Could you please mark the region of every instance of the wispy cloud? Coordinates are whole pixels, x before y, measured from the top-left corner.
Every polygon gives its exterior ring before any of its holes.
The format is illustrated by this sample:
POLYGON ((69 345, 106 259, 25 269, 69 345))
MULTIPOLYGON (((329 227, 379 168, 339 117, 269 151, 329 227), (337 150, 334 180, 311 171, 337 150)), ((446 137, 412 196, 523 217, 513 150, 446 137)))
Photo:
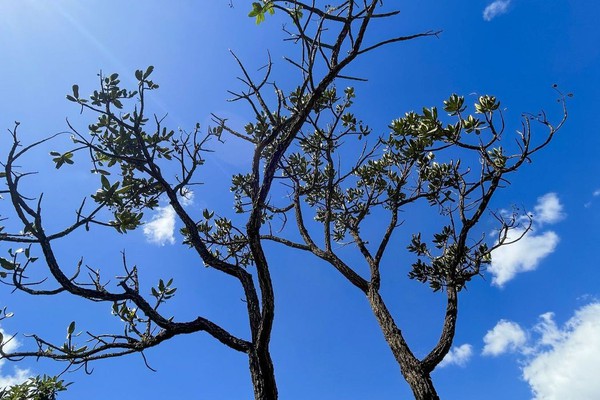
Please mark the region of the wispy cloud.
POLYGON ((523 348, 527 340, 525 331, 517 324, 513 322, 504 320, 500 320, 492 330, 488 331, 483 339, 484 343, 484 347, 482 353, 484 355, 496 356, 508 352, 513 352, 523 348))
MULTIPOLYGON (((162 246, 166 244, 175 244, 175 239, 174 235, 176 219, 176 212, 170 204, 165 206, 156 208, 156 211, 151 220, 144 225, 143 232, 149 242, 155 244, 162 246)), ((188 189, 184 189, 183 193, 179 197, 181 204, 185 207, 192 205, 194 201, 194 192, 188 189)))
POLYGON ((468 344, 464 344, 458 347, 453 347, 448 354, 447 354, 439 365, 439 367, 444 367, 450 365, 457 365, 461 367, 464 367, 473 355, 473 350, 472 345, 468 344))
POLYGON ((501 287, 514 278, 518 273, 536 270, 541 261, 555 250, 559 242, 559 237, 555 232, 550 230, 538 233, 543 225, 556 223, 565 217, 563 207, 555 193, 549 193, 539 198, 534 208, 533 219, 534 225, 528 232, 523 228, 515 228, 507 232, 506 243, 512 243, 500 247, 492 252, 492 262, 488 270, 492 277, 492 284, 496 286, 501 287))
MULTIPOLYGON (((13 374, 6 374, 4 371, 5 360, 0 359, 0 389, 6 388, 6 387, 21 383, 28 379, 31 375, 31 372, 27 369, 21 369, 15 366, 13 374)), ((4 352, 12 352, 16 350, 21 344, 14 338, 9 341, 11 335, 7 334, 1 327, 0 330, 4 338, 4 352)))
POLYGON ((596 302, 587 305, 576 311, 574 316, 561 328, 556 324, 553 313, 546 313, 541 315, 537 324, 526 332, 517 323, 506 321, 500 321, 505 324, 511 324, 513 332, 521 332, 524 337, 535 338, 527 341, 520 340, 512 341, 514 347, 506 346, 499 346, 497 352, 490 352, 486 354, 497 355, 506 352, 510 349, 520 352, 523 358, 519 362, 522 366, 523 379, 529 384, 535 400, 590 399, 600 398, 600 381, 597 376, 598 364, 600 357, 600 303, 596 302))
POLYGON ((483 12, 483 19, 486 21, 490 21, 500 15, 507 13, 512 0, 497 0, 487 5, 483 12))

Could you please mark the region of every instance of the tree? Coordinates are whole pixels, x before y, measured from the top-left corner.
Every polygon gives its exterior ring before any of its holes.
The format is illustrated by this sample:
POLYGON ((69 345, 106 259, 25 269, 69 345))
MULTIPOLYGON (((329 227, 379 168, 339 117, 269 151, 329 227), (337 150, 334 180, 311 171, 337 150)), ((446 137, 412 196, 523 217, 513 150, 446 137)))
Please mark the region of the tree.
MULTIPOLYGON (((332 89, 327 91, 315 118, 309 118, 307 127, 295 140, 294 149, 281 158, 278 168, 282 174, 282 183, 289 193, 284 204, 269 203, 269 220, 278 215, 292 214, 282 220, 293 220, 299 241, 279 234, 266 234, 261 238, 313 254, 328 263, 365 295, 386 340, 417 400, 438 399, 430 374, 449 352, 455 335, 459 295, 471 279, 481 274, 490 262, 494 250, 515 241, 509 233, 516 228, 523 233, 518 240, 531 228, 532 215, 491 211, 499 226, 492 244, 485 233, 475 230, 496 191, 508 183, 507 177, 531 160, 531 156, 546 147, 567 119, 564 95, 558 91, 564 114, 554 126, 543 112, 537 115, 523 114, 522 129, 518 131, 516 145, 503 140, 505 125, 499 100, 492 96, 480 96, 474 107, 474 114, 469 114, 464 98, 454 94, 444 101, 443 109, 451 120, 444 123, 436 107, 422 109, 421 113, 410 112, 391 122, 389 135, 376 137, 372 146, 353 147, 350 140, 370 135, 372 130, 358 122, 358 118, 350 112, 354 91, 348 88, 342 95, 332 89), (428 285, 433 291, 445 293, 447 306, 438 342, 425 357, 419 359, 414 355, 381 295, 381 270, 387 250, 401 224, 400 214, 418 206, 419 202, 425 202, 439 214, 439 229, 426 240, 417 225, 407 248, 416 258, 407 276, 428 285), (341 246, 353 244, 363 259, 340 255, 341 246), (533 138, 532 125, 537 123, 547 130, 544 137, 533 138), (358 272, 364 264, 369 270, 367 279, 358 272), (388 221, 382 230, 380 222, 385 217, 388 221), (354 162, 348 162, 353 149, 355 153, 354 162)), ((249 202, 249 193, 239 184, 235 193, 240 194, 239 209, 249 202)))
MULTIPOLYGON (((36 335, 32 336, 36 347, 32 350, 8 352, 4 349, 5 340, 0 340, 0 357, 12 360, 28 357, 45 358, 86 366, 94 360, 140 352, 180 335, 205 332, 231 349, 247 354, 255 399, 276 399, 277 395, 274 369, 269 350, 275 302, 268 261, 262 243, 275 237, 263 234, 273 215, 283 215, 294 209, 295 202, 280 210, 271 203, 270 196, 279 172, 284 172, 287 180, 301 177, 286 170, 296 167, 290 161, 289 151, 298 143, 306 141, 305 129, 318 123, 321 114, 331 111, 338 123, 342 121, 349 136, 359 126, 344 112, 351 104, 352 90, 348 89, 340 107, 335 82, 341 79, 355 79, 342 73, 356 58, 385 45, 437 34, 430 32, 392 38, 368 45, 365 40, 367 29, 375 20, 394 16, 397 12, 378 11, 383 4, 376 0, 360 3, 343 1, 337 6, 318 7, 313 3, 275 1, 254 2, 250 15, 259 23, 276 11, 286 15, 292 26, 288 32, 300 50, 300 56, 286 58, 299 74, 298 85, 287 94, 269 79, 272 65, 269 60, 264 78, 255 81, 239 59, 245 90, 235 95, 236 101, 246 101, 255 114, 256 121, 248 125, 245 132, 238 132, 227 125, 226 120, 215 115, 216 127, 203 135, 198 124, 193 131, 176 133, 164 126, 162 117, 148 115, 146 96, 159 86, 151 80, 152 67, 134 72, 138 87, 128 89, 122 85, 118 74, 100 75, 100 87, 88 98, 80 96, 78 84, 66 98, 99 118, 89 126, 89 135, 69 123, 73 148, 64 152, 50 152, 57 169, 74 164, 79 154, 88 155, 92 173, 99 178, 100 188, 89 197, 94 205, 83 200, 71 223, 51 233, 45 225, 43 194, 34 199, 24 195, 23 184, 31 174, 18 164, 25 156, 59 134, 30 144, 21 144, 18 122, 10 131, 11 143, 0 177, 7 183, 1 193, 7 196, 14 210, 10 224, 19 227, 11 232, 1 230, 0 241, 25 247, 9 250, 7 257, 0 258, 2 280, 17 290, 36 296, 49 296, 65 293, 91 301, 111 304, 113 314, 125 322, 124 334, 89 334, 88 345, 82 344, 77 336, 75 320, 67 328, 66 341, 58 345, 36 335), (130 266, 124 252, 122 258, 123 275, 110 285, 102 272, 88 267, 82 257, 74 273, 69 275, 54 248, 55 241, 66 238, 78 231, 108 228, 124 234, 141 226, 144 211, 156 208, 160 198, 166 198, 183 225, 184 244, 194 250, 205 265, 235 279, 243 289, 251 337, 246 339, 234 335, 225 328, 202 316, 183 322, 161 312, 160 307, 176 294, 173 279, 163 278, 152 289, 140 285, 137 266, 130 266), (196 182, 194 176, 204 162, 208 139, 229 133, 255 145, 251 172, 232 177, 236 211, 248 217, 240 224, 206 209, 201 217, 191 215, 184 207, 184 199, 196 182), (40 257, 46 262, 48 276, 41 282, 29 278, 30 268, 40 257), (89 279, 81 278, 81 271, 87 271, 89 279)), ((318 194, 312 188, 313 194, 295 191, 299 197, 318 194)), ((323 219, 329 227, 333 220, 329 213, 323 219)), ((359 138, 369 132, 361 128, 357 134, 359 138)), ((312 160, 320 164, 320 153, 312 160)), ((363 287, 363 281, 350 274, 363 287)), ((334 205, 327 194, 327 205, 334 205)))

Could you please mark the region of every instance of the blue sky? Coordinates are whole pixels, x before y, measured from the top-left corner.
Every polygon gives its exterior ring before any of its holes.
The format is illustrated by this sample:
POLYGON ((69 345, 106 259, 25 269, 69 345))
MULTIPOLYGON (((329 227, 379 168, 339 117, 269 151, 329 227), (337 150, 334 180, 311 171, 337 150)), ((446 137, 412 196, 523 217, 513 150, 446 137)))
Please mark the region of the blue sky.
MULTIPOLYGON (((483 278, 473 280, 462 297, 455 348, 433 376, 442 399, 583 399, 600 397, 600 384, 595 374, 600 366, 600 259, 596 251, 600 234, 600 186, 597 150, 600 146, 600 133, 594 118, 600 108, 600 4, 592 0, 515 0, 447 2, 425 1, 397 2, 402 14, 372 30, 371 39, 441 29, 442 35, 386 47, 355 62, 350 71, 370 81, 356 84, 356 109, 364 121, 384 135, 391 120, 413 109, 437 105, 455 91, 474 103, 479 94, 493 94, 502 101, 509 130, 518 129, 521 112, 545 109, 551 118, 561 118, 552 84, 575 95, 569 102, 569 120, 549 148, 524 167, 494 200, 493 209, 509 209, 514 203, 537 215, 534 230, 518 244, 504 248, 483 278)), ((98 71, 121 73, 125 82, 134 83, 133 70, 153 65, 160 88, 152 97, 152 108, 159 114, 167 113, 172 127, 192 128, 196 122, 207 128, 213 112, 240 126, 251 116, 246 108, 228 102, 227 90, 239 89, 238 70, 228 50, 233 50, 254 72, 263 65, 270 49, 278 79, 284 79, 286 64, 280 58, 295 49, 285 43, 276 17, 257 27, 247 15, 250 5, 236 0, 232 9, 226 0, 210 1, 145 2, 0 0, 0 127, 4 130, 20 120, 23 141, 32 141, 66 129, 65 118, 84 128, 93 118, 64 99, 74 82, 84 94, 95 89, 98 71)), ((277 312, 271 348, 282 399, 410 399, 410 393, 362 295, 327 266, 311 258, 270 245, 269 250, 277 299, 277 312)), ((146 215, 147 227, 122 237, 99 229, 58 243, 62 262, 73 266, 82 254, 89 265, 117 275, 123 248, 148 283, 171 275, 179 289, 171 307, 182 320, 202 313, 241 335, 246 334, 246 315, 237 284, 206 268, 182 246, 166 203, 155 215, 146 215)), ((65 375, 74 384, 62 399, 151 398, 243 399, 252 397, 246 358, 202 334, 178 338, 146 353, 156 373, 147 370, 138 355, 95 363, 92 376, 81 372, 65 375)), ((37 333, 62 341, 68 323, 74 319, 82 330, 113 331, 122 328, 106 306, 63 297, 33 298, 0 287, 0 304, 16 314, 0 326, 4 333, 37 333)), ((416 353, 424 355, 439 334, 444 299, 406 277, 411 260, 400 245, 384 267, 383 294, 416 353)), ((56 226, 77 207, 82 195, 95 191, 98 179, 75 167, 56 173, 46 152, 69 145, 59 139, 30 157, 28 167, 41 172, 26 189, 32 196, 43 190, 50 224, 56 226)), ((250 148, 231 140, 217 145, 200 178, 206 183, 195 191, 188 210, 199 215, 205 206, 230 212, 229 178, 249 164, 250 148)), ((15 364, 0 361, 0 385, 31 373, 58 373, 61 365, 28 360, 15 364)), ((495 222, 491 216, 482 221, 481 230, 491 232, 495 222)), ((4 156, 9 137, 1 135, 0 155, 4 156)), ((427 224, 426 208, 417 218, 427 224)), ((27 340, 20 337, 21 348, 27 348, 27 340)), ((2 201, 0 215, 8 212, 2 201)), ((407 239, 398 234, 398 244, 407 239)))

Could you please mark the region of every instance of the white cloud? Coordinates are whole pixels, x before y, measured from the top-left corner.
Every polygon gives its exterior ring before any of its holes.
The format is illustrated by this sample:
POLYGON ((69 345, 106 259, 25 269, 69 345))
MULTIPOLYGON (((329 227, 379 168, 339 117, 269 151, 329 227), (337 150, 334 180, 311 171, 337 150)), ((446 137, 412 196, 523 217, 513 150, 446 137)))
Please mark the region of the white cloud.
POLYGON ((473 353, 472 345, 468 344, 464 344, 458 347, 453 347, 450 351, 444 358, 439 365, 439 367, 443 367, 454 364, 463 367, 470 359, 473 353))
POLYGON ((527 338, 525 331, 517 324, 510 321, 500 320, 492 330, 488 331, 483 339, 485 345, 482 352, 483 355, 487 355, 496 356, 506 352, 513 352, 523 348, 526 344, 527 338))
POLYGON ((490 4, 484 9, 483 14, 483 19, 486 21, 490 21, 496 17, 503 14, 507 13, 509 7, 511 3, 511 0, 496 0, 490 4))
MULTIPOLYGON (((5 374, 4 370, 5 360, 0 359, 0 389, 6 388, 6 387, 21 383, 28 379, 31 375, 30 370, 26 369, 21 369, 17 367, 14 368, 14 374, 5 374)), ((0 332, 3 335, 5 344, 3 348, 4 352, 9 353, 15 351, 21 344, 14 338, 9 341, 11 335, 7 334, 1 327, 0 332)))
POLYGON ((596 197, 600 196, 600 189, 598 189, 593 192, 593 196, 596 197))
POLYGON ((175 218, 176 214, 174 209, 169 205, 162 207, 158 207, 156 210, 156 214, 152 217, 151 221, 146 223, 143 228, 143 232, 149 242, 163 246, 167 243, 171 244, 175 243, 174 233, 175 227, 175 218))
MULTIPOLYGON (((164 246, 166 243, 173 244, 175 243, 174 231, 175 232, 176 213, 171 205, 165 205, 167 206, 157 208, 155 213, 150 222, 146 222, 143 228, 143 232, 149 242, 162 246, 164 246)), ((184 207, 191 206, 194 202, 194 192, 188 189, 184 188, 181 194, 178 196, 179 200, 184 207)))
POLYGON ((559 329, 553 319, 553 313, 541 315, 543 321, 535 327, 541 334, 541 338, 538 344, 541 348, 526 364, 523 369, 523 377, 529 383, 536 400, 589 399, 595 399, 600 398, 600 379, 598 379, 598 370, 600 366, 600 303, 592 303, 578 310, 572 318, 564 325, 563 329, 559 329))
POLYGON ((493 277, 492 284, 501 287, 520 273, 535 270, 541 261, 555 250, 560 240, 557 234, 550 230, 541 233, 537 233, 544 224, 552 224, 562 220, 565 216, 562 205, 556 193, 549 193, 538 198, 537 203, 534 207, 533 226, 527 233, 524 227, 510 229, 507 233, 506 243, 510 243, 495 249, 492 253, 492 262, 488 270, 493 277))
POLYGON ((492 252, 492 262, 487 271, 493 275, 492 284, 501 287, 516 276, 519 273, 535 270, 543 259, 554 251, 559 241, 558 235, 552 231, 548 231, 537 235, 532 231, 525 233, 523 229, 513 229, 507 233, 507 242, 511 242, 518 239, 521 235, 525 234, 522 238, 514 243, 499 247, 492 252))
POLYGON ((555 223, 561 220, 565 217, 562 204, 560 202, 556 193, 550 193, 538 198, 538 202, 534 208, 534 221, 540 225, 548 223, 548 224, 555 223))
MULTIPOLYGON (((515 345, 515 349, 520 351, 524 359, 520 361, 524 380, 530 385, 534 400, 559 400, 600 399, 600 379, 598 379, 598 370, 600 366, 600 302, 596 301, 577 310, 574 316, 561 328, 554 322, 554 313, 545 313, 540 316, 540 320, 529 332, 529 337, 536 337, 527 344, 521 340, 519 345, 515 345)), ((513 325, 521 331, 524 338, 526 334, 515 322, 501 321, 500 323, 513 325)))

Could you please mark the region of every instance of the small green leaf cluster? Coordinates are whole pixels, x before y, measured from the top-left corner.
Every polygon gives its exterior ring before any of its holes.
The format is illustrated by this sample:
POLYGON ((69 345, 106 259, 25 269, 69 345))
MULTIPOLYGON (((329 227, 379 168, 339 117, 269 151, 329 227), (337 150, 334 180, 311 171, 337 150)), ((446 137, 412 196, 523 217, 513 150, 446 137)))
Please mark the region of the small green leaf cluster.
POLYGON ((129 203, 129 199, 133 188, 131 184, 120 188, 121 182, 117 181, 111 184, 106 176, 102 173, 101 178, 101 187, 96 193, 91 196, 97 203, 106 204, 114 210, 113 214, 116 219, 108 223, 120 233, 127 233, 127 231, 136 229, 142 222, 143 212, 135 212, 129 203))
POLYGON ((43 375, 30 378, 23 383, 11 386, 0 390, 0 400, 56 400, 59 392, 67 391, 68 386, 72 383, 65 383, 65 381, 56 376, 49 376, 43 375))
POLYGON ((413 235, 411 242, 407 247, 408 251, 415 254, 418 258, 412 265, 409 277, 423 283, 428 283, 433 291, 439 291, 450 285, 461 290, 472 277, 478 274, 481 268, 491 262, 490 250, 485 243, 479 243, 471 247, 460 246, 456 235, 452 226, 444 226, 440 232, 433 235, 432 243, 437 250, 437 254, 422 240, 420 233, 413 235))
POLYGON ((55 164, 55 168, 58 169, 65 164, 70 165, 74 164, 73 157, 73 153, 71 152, 60 153, 56 151, 51 151, 50 154, 53 158, 52 160, 55 164))
POLYGON ((256 120, 254 123, 250 122, 251 123, 246 124, 244 128, 247 135, 251 137, 254 143, 258 143, 270 136, 272 132, 270 123, 268 115, 263 112, 256 116, 256 120))
POLYGON ((247 16, 255 18, 256 23, 257 25, 265 21, 265 16, 268 12, 271 15, 273 15, 275 11, 273 2, 269 0, 263 0, 260 2, 252 2, 252 9, 247 16))
POLYGON ((234 209, 236 213, 243 213, 247 211, 247 207, 251 205, 251 201, 253 193, 251 182, 252 176, 251 174, 234 174, 232 178, 232 182, 230 190, 234 195, 234 209))
POLYGON ((95 90, 88 100, 80 97, 79 90, 79 86, 75 84, 72 87, 72 95, 67 95, 66 98, 70 101, 83 105, 88 104, 95 106, 100 106, 111 105, 119 109, 123 108, 122 100, 130 99, 137 95, 138 91, 129 91, 120 87, 120 81, 118 73, 114 73, 105 77, 100 74, 101 82, 101 90, 95 90))
POLYGON ((152 296, 156 298, 157 304, 156 302, 156 307, 170 299, 174 296, 177 289, 176 287, 172 287, 173 279, 171 278, 165 283, 163 279, 160 279, 156 288, 154 287, 151 288, 151 292, 152 296))
POLYGON ((39 257, 33 257, 31 254, 31 246, 25 248, 21 248, 14 250, 12 248, 8 249, 9 258, 0 257, 0 278, 6 278, 9 273, 13 273, 18 270, 21 270, 27 267, 28 265, 37 261, 39 257), (26 260, 19 262, 18 260, 19 257, 24 257, 26 260))
POLYGON ((136 70, 137 90, 130 90, 121 86, 121 81, 117 73, 106 76, 100 75, 100 89, 94 91, 88 100, 81 98, 78 85, 73 85, 73 94, 68 96, 69 99, 98 114, 97 121, 89 125, 89 136, 85 136, 75 131, 71 137, 77 148, 64 153, 50 152, 58 169, 64 164, 73 164, 73 152, 84 150, 90 152, 93 165, 91 172, 100 176, 100 189, 90 197, 100 205, 107 206, 115 218, 108 223, 120 233, 126 233, 137 228, 142 224, 143 210, 157 208, 159 197, 164 194, 165 188, 158 179, 159 171, 157 163, 162 159, 170 161, 175 157, 182 165, 184 172, 191 174, 196 167, 203 164, 203 160, 199 155, 202 150, 201 145, 195 141, 195 136, 182 132, 179 137, 174 136, 176 132, 160 125, 162 121, 155 117, 155 130, 151 130, 148 119, 144 114, 144 97, 146 92, 157 89, 158 85, 150 79, 155 67, 150 66, 145 70, 136 70), (124 110, 127 101, 135 102, 128 111, 124 110), (120 176, 116 179, 108 180, 115 172, 120 176), (184 159, 191 160, 190 165, 184 164, 184 159))
POLYGON ((504 168, 506 164, 508 158, 507 157, 504 153, 502 146, 499 146, 488 151, 488 155, 494 166, 498 168, 504 168))
MULTIPOLYGON (((197 223, 197 229, 202 238, 208 245, 208 247, 214 257, 223 261, 232 261, 237 265, 247 267, 253 264, 253 258, 248 243, 248 238, 241 230, 235 227, 231 219, 223 217, 215 216, 214 212, 205 209, 203 212, 203 219, 197 223)), ((191 244, 187 230, 184 228, 180 231, 186 238, 185 243, 191 244)))
MULTIPOLYGON (((131 307, 128 305, 128 301, 120 301, 118 302, 114 302, 112 308, 112 314, 119 317, 122 321, 126 323, 125 328, 125 335, 128 336, 133 333, 135 335, 139 337, 144 337, 145 335, 138 327, 139 324, 145 324, 147 329, 149 326, 148 318, 144 318, 138 315, 138 309, 135 307, 131 307)), ((155 306, 158 307, 159 303, 155 306)))

